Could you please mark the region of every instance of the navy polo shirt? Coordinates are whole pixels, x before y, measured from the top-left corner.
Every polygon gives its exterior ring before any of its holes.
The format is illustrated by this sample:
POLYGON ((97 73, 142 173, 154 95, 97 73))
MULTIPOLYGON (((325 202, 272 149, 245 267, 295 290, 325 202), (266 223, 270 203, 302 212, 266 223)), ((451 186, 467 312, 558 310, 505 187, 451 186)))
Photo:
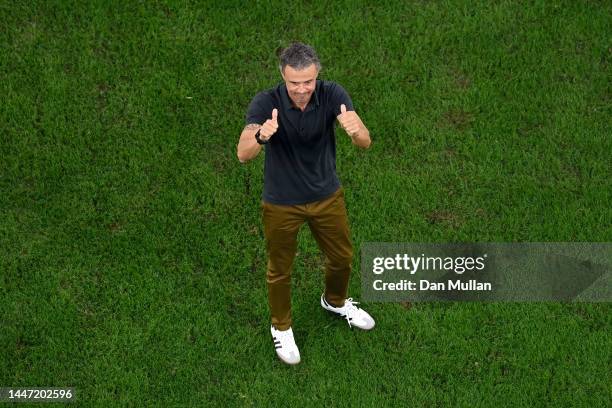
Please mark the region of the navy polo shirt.
POLYGON ((250 103, 246 117, 246 124, 262 124, 272 117, 272 109, 278 109, 278 130, 271 138, 269 143, 265 145, 264 179, 263 200, 273 204, 291 205, 308 203, 326 198, 338 190, 340 183, 336 173, 336 143, 334 129, 336 118, 340 113, 340 105, 345 103, 347 110, 354 110, 352 102, 348 94, 339 84, 330 81, 316 80, 316 87, 304 112, 293 106, 283 82, 274 88, 258 93, 250 103))

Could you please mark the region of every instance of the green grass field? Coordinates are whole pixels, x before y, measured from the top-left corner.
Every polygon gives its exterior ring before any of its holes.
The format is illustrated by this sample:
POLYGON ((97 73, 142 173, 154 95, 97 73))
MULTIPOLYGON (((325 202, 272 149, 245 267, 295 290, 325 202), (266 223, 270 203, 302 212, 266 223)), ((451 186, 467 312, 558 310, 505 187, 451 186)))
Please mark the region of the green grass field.
MULTIPOLYGON (((328 315, 318 304, 323 285, 322 258, 307 228, 302 229, 293 278, 294 332, 303 363, 289 368, 276 359, 270 336, 265 275, 266 258, 260 213, 264 155, 245 165, 237 162, 236 147, 248 103, 257 92, 279 84, 276 50, 296 39, 314 45, 324 66, 319 77, 343 84, 372 135, 373 145, 367 152, 356 149, 339 129, 337 170, 344 186, 356 253, 363 242, 471 242, 612 241, 612 120, 612 4, 608 1, 453 1, 323 2, 211 2, 187 5, 162 2, 0 2, 0 387, 76 386, 80 406, 293 406, 528 407, 608 407, 612 398, 612 327, 610 303, 472 303, 362 304, 378 321, 373 332, 351 331, 346 322, 328 315)), ((360 300, 359 256, 355 257, 349 294, 360 300)))

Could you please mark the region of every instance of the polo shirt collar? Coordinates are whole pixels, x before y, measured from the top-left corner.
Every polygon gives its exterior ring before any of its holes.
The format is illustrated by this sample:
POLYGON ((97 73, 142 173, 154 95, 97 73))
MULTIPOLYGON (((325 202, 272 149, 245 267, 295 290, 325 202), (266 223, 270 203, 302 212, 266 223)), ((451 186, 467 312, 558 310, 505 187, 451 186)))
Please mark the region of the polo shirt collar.
MULTIPOLYGON (((280 89, 280 96, 285 110, 289 110, 294 107, 293 104, 288 95, 286 85, 282 82, 280 89)), ((319 106, 319 102, 318 95, 321 84, 321 80, 317 79, 316 82, 316 86, 312 96, 306 107, 305 111, 309 110, 308 108, 312 105, 319 106)))

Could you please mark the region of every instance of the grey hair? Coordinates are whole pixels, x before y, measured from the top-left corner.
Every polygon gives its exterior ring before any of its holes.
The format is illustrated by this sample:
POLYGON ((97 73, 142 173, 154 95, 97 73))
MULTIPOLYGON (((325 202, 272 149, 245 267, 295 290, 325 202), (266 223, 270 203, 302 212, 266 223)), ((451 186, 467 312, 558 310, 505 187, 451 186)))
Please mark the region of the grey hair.
POLYGON ((282 51, 279 56, 280 59, 279 68, 283 74, 284 72, 284 68, 288 65, 297 70, 301 70, 306 68, 315 63, 318 72, 321 70, 321 64, 315 50, 312 46, 298 42, 294 42, 288 47, 283 50, 282 51))

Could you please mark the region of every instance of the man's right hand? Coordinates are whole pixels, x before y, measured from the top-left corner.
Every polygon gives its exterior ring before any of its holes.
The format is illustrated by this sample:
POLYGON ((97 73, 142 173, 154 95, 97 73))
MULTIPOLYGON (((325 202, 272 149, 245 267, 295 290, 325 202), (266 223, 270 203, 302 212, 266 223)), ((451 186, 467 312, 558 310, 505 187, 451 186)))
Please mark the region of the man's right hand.
POLYGON ((265 121, 259 130, 260 134, 260 139, 266 141, 274 135, 278 129, 278 121, 277 119, 278 111, 275 107, 272 112, 272 118, 265 121))

